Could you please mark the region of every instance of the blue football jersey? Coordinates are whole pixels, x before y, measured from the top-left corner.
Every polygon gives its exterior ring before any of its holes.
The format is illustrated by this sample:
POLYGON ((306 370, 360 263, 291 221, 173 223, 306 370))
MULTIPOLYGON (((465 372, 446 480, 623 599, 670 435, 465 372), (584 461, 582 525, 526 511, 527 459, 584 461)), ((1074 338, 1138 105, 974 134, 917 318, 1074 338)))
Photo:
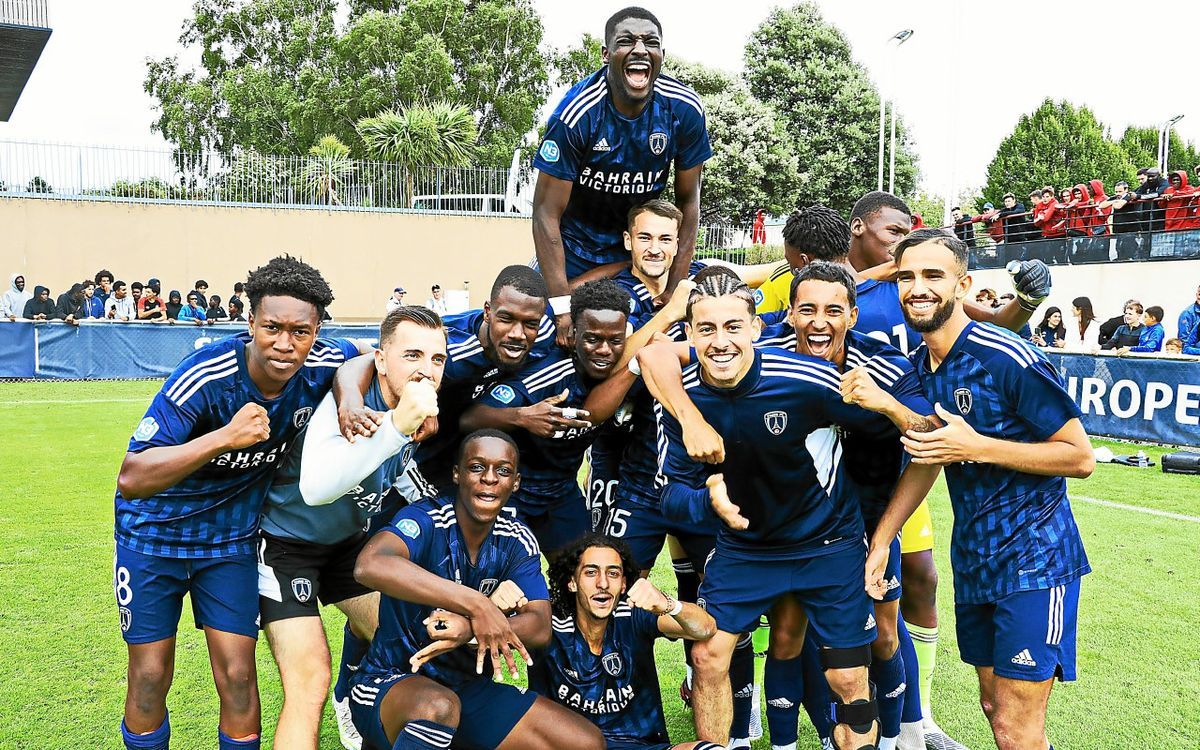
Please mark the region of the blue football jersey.
POLYGON ((247 333, 213 342, 190 355, 174 370, 152 402, 129 442, 128 451, 137 452, 153 447, 181 445, 227 425, 246 403, 257 403, 268 411, 271 435, 267 441, 219 455, 175 485, 147 498, 131 500, 115 493, 115 538, 120 545, 143 554, 177 558, 205 558, 253 553, 259 516, 271 476, 331 385, 337 366, 358 354, 357 346, 345 339, 317 339, 307 359, 279 396, 267 400, 253 383, 246 368, 247 333))
MULTIPOLYGON (((951 552, 956 602, 971 604, 990 603, 1012 592, 1050 588, 1071 582, 1091 570, 1069 504, 1064 477, 1031 475, 989 463, 957 463, 944 467, 954 512, 954 522, 951 552)), ((937 371, 930 371, 927 348, 920 347, 911 355, 927 400, 961 416, 980 434, 1003 440, 1029 443, 1045 441, 1080 413, 1044 354, 1006 329, 970 321, 937 371)))
POLYGON ((573 183, 570 199, 559 223, 564 250, 596 265, 627 259, 622 237, 630 208, 659 196, 666 186, 672 163, 676 170, 692 169, 712 156, 702 105, 696 92, 672 77, 661 73, 640 116, 631 120, 618 113, 612 102, 604 67, 570 89, 551 115, 533 166, 548 175, 573 183))
MULTIPOLYGON (((455 454, 462 436, 457 428, 460 417, 473 400, 500 380, 512 375, 501 370, 486 354, 477 336, 484 317, 481 309, 443 317, 448 339, 447 360, 438 394, 439 416, 439 430, 433 437, 421 444, 417 462, 421 476, 434 486, 425 489, 431 496, 450 489, 452 485, 451 475, 455 454)), ((534 346, 527 357, 526 366, 557 350, 554 324, 548 317, 543 316, 534 346)))
POLYGON ((859 331, 890 344, 906 355, 912 352, 921 342, 920 334, 910 327, 905 320, 899 298, 898 287, 895 281, 885 281, 867 280, 856 285, 858 314, 855 330, 859 331))
MULTIPOLYGON (((489 596, 502 581, 509 580, 518 585, 529 601, 548 600, 548 590, 541 569, 540 551, 532 533, 524 524, 503 514, 497 518, 474 563, 470 561, 467 546, 457 524, 454 501, 445 497, 423 500, 403 508, 379 533, 392 533, 405 542, 411 561, 425 570, 489 596)), ((384 675, 410 672, 409 658, 432 642, 423 623, 433 608, 382 595, 379 609, 379 626, 361 667, 367 674, 384 675)), ((419 673, 453 689, 478 678, 475 653, 465 646, 441 655, 422 666, 419 673)))
POLYGON ((552 640, 546 651, 529 669, 529 686, 536 692, 584 716, 599 727, 608 745, 656 745, 669 742, 665 724, 654 652, 654 640, 660 636, 657 616, 622 601, 614 610, 607 624, 600 656, 592 653, 585 637, 576 630, 574 616, 553 618, 552 640))
POLYGON ((747 530, 737 531, 722 524, 718 537, 718 546, 731 556, 751 560, 820 555, 863 543, 864 526, 856 499, 841 487, 841 432, 861 431, 870 435, 884 435, 893 428, 886 418, 841 401, 839 373, 832 363, 776 348, 754 349, 754 360, 746 376, 733 388, 717 388, 702 381, 698 363, 684 368, 683 383, 693 403, 725 442, 725 460, 717 467, 692 461, 684 448, 680 424, 663 409, 657 409, 664 446, 659 478, 665 515, 697 521, 713 517, 705 481, 710 474, 723 473, 730 499, 750 522, 747 530))
MULTIPOLYGON (((402 474, 417 447, 415 443, 409 442, 398 452, 386 460, 351 491, 331 503, 311 506, 305 502, 300 491, 301 466, 308 426, 294 441, 292 447, 273 476, 262 512, 261 527, 264 532, 273 536, 327 545, 337 544, 366 529, 369 519, 382 510, 384 496, 402 474)), ((376 377, 364 398, 365 407, 385 413, 388 409, 376 377)))
MULTIPOLYGON (((551 438, 541 438, 521 429, 511 433, 520 450, 521 485, 513 498, 528 512, 552 505, 566 497, 579 494, 577 476, 584 454, 597 435, 596 426, 559 431, 551 438)), ((592 384, 577 372, 573 357, 564 351, 558 351, 527 367, 516 376, 497 384, 479 397, 478 403, 495 408, 526 407, 567 390, 568 396, 559 406, 582 408, 592 384)))

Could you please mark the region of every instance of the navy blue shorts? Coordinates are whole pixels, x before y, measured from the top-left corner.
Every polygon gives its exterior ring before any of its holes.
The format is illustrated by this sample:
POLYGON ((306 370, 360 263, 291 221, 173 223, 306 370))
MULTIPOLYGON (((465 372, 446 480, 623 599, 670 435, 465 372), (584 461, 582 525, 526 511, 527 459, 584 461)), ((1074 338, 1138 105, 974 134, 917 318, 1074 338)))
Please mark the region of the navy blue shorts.
POLYGON ((706 566, 699 596, 720 630, 730 633, 748 632, 757 627, 761 617, 780 596, 790 593, 795 595, 805 610, 812 629, 824 646, 832 648, 852 648, 872 643, 877 638, 873 605, 864 588, 865 544, 856 543, 815 557, 766 560, 747 560, 730 557, 718 547, 706 566))
MULTIPOLYGON (((500 745, 535 702, 537 695, 525 688, 492 681, 488 675, 468 682, 456 689, 451 689, 458 697, 461 705, 459 725, 451 746, 468 750, 492 750, 500 745)), ((405 680, 416 675, 406 672, 381 676, 360 672, 352 677, 350 707, 355 726, 364 738, 364 749, 386 750, 394 745, 386 737, 379 710, 388 691, 405 680)))
POLYGON ((883 573, 887 588, 881 601, 886 602, 896 601, 901 598, 902 590, 901 567, 901 545, 900 538, 896 537, 890 546, 888 560, 883 573))
POLYGON ((1039 682, 1055 677, 1063 681, 1076 680, 1076 634, 1080 580, 1052 588, 1020 592, 1008 595, 995 602, 980 604, 955 604, 956 630, 961 659, 970 665, 992 667, 997 676, 1013 679, 1039 682))
POLYGON ((610 536, 621 539, 628 544, 640 569, 647 570, 652 568, 663 546, 667 535, 675 536, 680 542, 697 571, 702 571, 705 562, 715 546, 717 526, 691 526, 675 522, 665 517, 660 510, 632 500, 619 486, 606 532, 610 536))
POLYGON ((529 505, 522 503, 519 494, 513 497, 505 511, 512 507, 515 517, 530 528, 537 540, 542 553, 548 558, 560 549, 591 531, 591 514, 586 500, 577 486, 573 486, 573 491, 550 505, 529 505))
POLYGON ((259 621, 257 560, 253 553, 231 557, 184 559, 161 557, 136 552, 117 544, 114 565, 114 587, 123 639, 129 644, 149 643, 176 636, 184 595, 190 594, 196 628, 209 627, 218 631, 257 638, 259 621))

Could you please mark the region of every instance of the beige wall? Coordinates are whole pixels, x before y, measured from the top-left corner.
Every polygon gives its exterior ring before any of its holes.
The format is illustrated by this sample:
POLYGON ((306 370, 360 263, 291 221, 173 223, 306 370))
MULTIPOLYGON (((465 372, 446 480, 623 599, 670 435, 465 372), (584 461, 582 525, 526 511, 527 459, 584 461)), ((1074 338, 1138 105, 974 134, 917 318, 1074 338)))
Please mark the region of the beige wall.
POLYGON ((56 296, 72 283, 92 276, 103 267, 127 282, 156 276, 162 281, 164 293, 173 288, 186 292, 199 277, 209 281, 210 291, 227 299, 234 283, 273 256, 286 252, 299 256, 319 269, 332 286, 336 299, 330 311, 338 320, 379 320, 392 289, 399 284, 408 289, 407 303, 423 304, 433 282, 449 289, 469 288, 471 306, 481 306, 500 267, 527 262, 534 256, 529 218, 468 216, 123 203, 117 202, 0 198, 0 272, 5 290, 11 273, 24 273, 29 291, 36 284, 48 285, 56 296))

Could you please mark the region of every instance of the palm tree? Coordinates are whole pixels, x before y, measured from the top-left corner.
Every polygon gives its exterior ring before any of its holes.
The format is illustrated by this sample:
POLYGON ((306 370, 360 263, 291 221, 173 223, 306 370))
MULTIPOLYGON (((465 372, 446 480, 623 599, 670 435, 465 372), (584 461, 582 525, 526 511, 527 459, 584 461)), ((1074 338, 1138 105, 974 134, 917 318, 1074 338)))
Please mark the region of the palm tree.
POLYGON ((393 109, 358 121, 356 128, 367 149, 377 159, 397 163, 403 173, 404 187, 401 205, 408 208, 412 200, 414 176, 421 169, 470 166, 475 154, 478 131, 474 116, 468 107, 441 101, 430 104, 417 103, 397 111, 393 109))
POLYGON ((337 192, 356 170, 354 162, 350 157, 350 149, 333 135, 325 135, 308 150, 309 157, 301 170, 300 177, 302 187, 305 193, 314 197, 318 203, 332 205, 342 205, 337 192))

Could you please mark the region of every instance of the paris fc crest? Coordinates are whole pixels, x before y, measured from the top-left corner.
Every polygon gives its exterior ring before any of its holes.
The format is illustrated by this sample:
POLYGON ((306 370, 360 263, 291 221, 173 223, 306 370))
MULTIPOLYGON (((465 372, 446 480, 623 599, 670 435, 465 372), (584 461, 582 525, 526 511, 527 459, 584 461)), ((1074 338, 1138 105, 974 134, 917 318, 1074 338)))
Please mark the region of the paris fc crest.
POLYGON ((651 152, 655 155, 661 155, 666 149, 668 141, 668 137, 666 133, 660 132, 654 132, 649 136, 648 143, 651 152))
POLYGON ((602 660, 602 665, 606 672, 612 676, 617 676, 621 673, 622 667, 622 661, 620 655, 616 652, 605 654, 602 660))
POLYGON ((767 428, 772 435, 778 436, 786 429, 788 418, 786 412, 777 410, 768 412, 763 415, 764 422, 767 428))
POLYGON ((301 603, 307 603, 310 599, 312 595, 312 585, 310 580, 306 578, 296 578, 291 581, 291 587, 296 600, 301 603))
POLYGON ((973 404, 973 399, 972 392, 967 388, 957 388, 954 393, 954 399, 957 407, 961 414, 966 415, 970 412, 973 404))

